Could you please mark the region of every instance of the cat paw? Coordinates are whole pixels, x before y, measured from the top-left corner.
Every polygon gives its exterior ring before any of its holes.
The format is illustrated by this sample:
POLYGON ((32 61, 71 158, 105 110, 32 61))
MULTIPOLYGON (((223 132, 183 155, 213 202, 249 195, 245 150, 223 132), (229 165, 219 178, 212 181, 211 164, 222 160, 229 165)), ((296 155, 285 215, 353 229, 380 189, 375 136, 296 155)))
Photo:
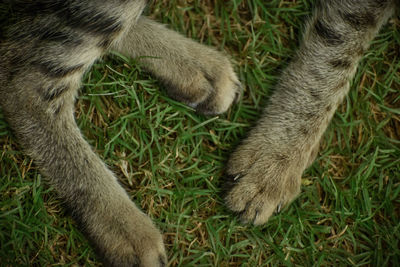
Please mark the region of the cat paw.
POLYGON ((211 50, 207 53, 201 52, 207 55, 192 59, 183 60, 173 68, 180 68, 174 75, 166 77, 162 79, 167 86, 167 91, 170 97, 182 102, 193 108, 198 112, 207 115, 219 114, 225 112, 231 105, 235 101, 239 100, 242 92, 242 87, 233 69, 231 64, 227 58, 219 52, 204 46, 202 50, 211 50))
POLYGON ((266 223, 273 213, 279 213, 283 207, 293 201, 300 192, 301 176, 312 156, 311 151, 295 152, 296 150, 277 149, 265 142, 260 138, 249 138, 241 145, 236 150, 230 157, 226 170, 226 190, 225 201, 228 208, 238 214, 243 223, 252 223, 255 225, 260 225, 266 223))
POLYGON ((129 235, 125 236, 125 239, 120 239, 117 237, 113 237, 119 239, 113 241, 115 246, 108 247, 104 254, 102 255, 106 266, 110 266, 121 267, 125 266, 156 267, 167 267, 167 259, 161 237, 160 233, 155 229, 146 229, 142 228, 143 233, 135 233, 135 241, 132 242, 132 239, 128 239, 129 235))
POLYGON ((97 218, 93 218, 95 222, 85 227, 92 241, 98 255, 107 266, 118 267, 129 267, 133 266, 144 267, 166 267, 168 262, 161 234, 153 224, 150 218, 137 209, 133 204, 128 203, 124 208, 124 205, 118 207, 118 210, 110 211, 97 218))

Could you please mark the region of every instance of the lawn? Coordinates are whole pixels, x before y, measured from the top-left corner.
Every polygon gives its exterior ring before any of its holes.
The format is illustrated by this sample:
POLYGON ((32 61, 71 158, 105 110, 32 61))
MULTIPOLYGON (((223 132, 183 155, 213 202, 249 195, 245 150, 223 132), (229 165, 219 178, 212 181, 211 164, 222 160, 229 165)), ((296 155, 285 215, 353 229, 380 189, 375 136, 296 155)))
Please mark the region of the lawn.
MULTIPOLYGON (((153 2, 146 12, 151 16, 188 36, 205 44, 214 46, 230 55, 245 89, 241 101, 224 115, 208 117, 197 114, 191 109, 167 97, 162 84, 147 73, 135 61, 113 53, 96 63, 85 76, 81 93, 76 105, 77 122, 85 137, 99 155, 118 176, 134 202, 148 214, 163 233, 170 266, 320 266, 394 266, 400 262, 400 22, 397 16, 386 25, 362 60, 348 96, 338 110, 324 137, 319 154, 315 162, 303 175, 301 194, 293 204, 274 217, 264 226, 243 225, 225 208, 221 191, 224 165, 230 153, 256 121, 282 70, 293 56, 301 38, 302 26, 312 9, 312 2, 303 0, 248 0, 223 1, 219 0, 162 0, 153 2)), ((52 188, 48 186, 31 159, 25 156, 0 112, 0 266, 99 266, 92 248, 63 208, 62 202, 52 188)))

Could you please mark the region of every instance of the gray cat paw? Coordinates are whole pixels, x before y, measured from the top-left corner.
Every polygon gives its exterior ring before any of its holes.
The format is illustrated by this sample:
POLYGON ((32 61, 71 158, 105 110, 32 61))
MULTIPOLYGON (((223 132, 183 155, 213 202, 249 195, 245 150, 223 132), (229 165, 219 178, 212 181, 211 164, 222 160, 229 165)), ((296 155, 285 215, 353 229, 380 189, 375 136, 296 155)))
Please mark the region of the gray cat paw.
POLYGON ((149 218, 130 203, 122 203, 111 210, 105 212, 99 217, 90 216, 90 220, 94 222, 86 226, 86 229, 98 254, 102 259, 106 266, 121 267, 129 266, 152 267, 166 267, 168 262, 161 234, 149 218))
MULTIPOLYGON (((232 155, 228 163, 226 171, 226 190, 225 201, 228 208, 238 214, 243 223, 252 223, 256 225, 260 225, 266 223, 273 213, 279 213, 282 209, 296 198, 300 191, 301 180, 301 176, 310 158, 303 158, 301 153, 290 152, 284 153, 278 153, 263 143, 263 140, 253 140, 249 138, 244 144, 240 145, 232 155)), ((310 154, 307 151, 304 155, 310 154)))
POLYGON ((217 51, 211 50, 215 55, 214 60, 210 61, 205 58, 199 57, 196 62, 191 62, 186 66, 182 63, 183 66, 180 72, 176 72, 173 77, 178 80, 173 80, 171 76, 170 80, 162 79, 167 86, 167 91, 169 96, 190 106, 200 113, 208 115, 220 114, 228 110, 231 105, 240 98, 242 91, 242 87, 228 59, 217 51))

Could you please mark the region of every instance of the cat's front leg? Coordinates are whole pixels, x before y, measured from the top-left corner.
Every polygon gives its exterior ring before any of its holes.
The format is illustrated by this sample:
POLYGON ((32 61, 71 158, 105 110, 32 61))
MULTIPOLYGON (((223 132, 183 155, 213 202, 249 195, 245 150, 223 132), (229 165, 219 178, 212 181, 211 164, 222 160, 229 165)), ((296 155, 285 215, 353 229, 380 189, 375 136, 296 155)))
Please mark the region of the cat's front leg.
POLYGON ((18 82, 12 81, 6 91, 1 91, 5 97, 0 102, 5 116, 26 152, 35 161, 41 172, 58 192, 80 228, 92 242, 98 254, 108 266, 138 266, 159 267, 166 266, 167 262, 162 236, 149 217, 139 210, 131 200, 112 173, 92 150, 81 135, 74 121, 73 112, 72 98, 67 99, 69 92, 64 92, 64 96, 56 97, 49 101, 45 97, 51 94, 46 87, 37 89, 36 85, 44 81, 39 73, 35 73, 39 79, 31 78, 32 87, 22 81, 27 78, 23 76, 18 82), (25 91, 25 95, 21 93, 21 89, 25 91), (56 106, 54 111, 52 105, 56 106))
POLYGON ((221 53, 210 47, 203 45, 184 37, 178 33, 168 29, 163 25, 149 19, 145 17, 141 17, 135 25, 134 24, 124 37, 111 48, 117 50, 126 55, 137 58, 147 70, 151 72, 165 84, 168 94, 173 98, 183 102, 194 108, 201 113, 210 114, 218 114, 224 112, 229 108, 233 101, 239 97, 241 93, 241 86, 228 58, 221 53))
POLYGON ((4 38, 0 43, 0 106, 5 117, 24 150, 34 161, 42 174, 58 193, 76 221, 78 226, 89 238, 106 265, 119 267, 130 266, 153 267, 162 267, 167 265, 167 258, 161 234, 152 222, 131 200, 114 175, 94 152, 82 136, 75 122, 74 115, 74 103, 82 75, 105 50, 104 46, 114 41, 125 31, 125 17, 139 16, 144 5, 144 1, 126 1, 87 5, 91 1, 60 1, 56 4, 47 1, 28 1, 33 5, 16 5, 15 10, 20 12, 17 22, 4 31, 4 38), (60 12, 60 6, 64 8, 65 12, 60 12), (74 12, 64 14, 70 9, 74 12))
POLYGON ((355 72, 358 61, 381 26, 390 16, 394 8, 394 2, 373 0, 363 1, 322 1, 317 7, 306 29, 303 44, 294 60, 285 71, 259 123, 231 156, 227 167, 228 191, 225 198, 228 208, 240 214, 242 221, 257 224, 265 223, 271 215, 293 200, 300 193, 301 176, 303 172, 314 160, 321 137, 339 104, 349 90, 349 82, 355 72))

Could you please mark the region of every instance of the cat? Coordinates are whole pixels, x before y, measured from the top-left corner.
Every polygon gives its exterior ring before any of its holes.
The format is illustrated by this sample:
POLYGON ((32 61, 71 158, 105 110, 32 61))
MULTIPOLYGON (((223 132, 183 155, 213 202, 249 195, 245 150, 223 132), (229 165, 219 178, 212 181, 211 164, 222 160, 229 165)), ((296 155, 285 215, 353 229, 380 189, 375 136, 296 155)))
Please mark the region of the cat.
MULTIPOLYGON (((82 136, 73 119, 73 106, 82 76, 95 60, 111 49, 131 57, 140 58, 144 66, 165 84, 169 95, 205 114, 218 114, 227 110, 240 94, 241 86, 228 59, 216 50, 196 43, 141 15, 147 1, 119 0, 108 1, 46 0, 10 0, 12 15, 0 42, 0 104, 4 115, 22 146, 64 200, 76 220, 108 266, 166 266, 167 259, 161 235, 148 217, 133 204, 114 176, 93 152, 82 136)), ((347 92, 358 61, 380 27, 391 16, 395 1, 375 0, 358 1, 342 0, 328 0, 318 3, 305 31, 303 43, 296 57, 284 72, 258 124, 232 155, 227 166, 229 189, 225 198, 228 207, 239 214, 244 223, 264 224, 273 213, 292 201, 300 191, 300 178, 303 171, 314 159, 320 139, 336 108, 347 92)))
POLYGON ((218 114, 224 112, 240 94, 241 86, 228 58, 216 50, 192 41, 141 15, 146 5, 146 0, 83 1, 79 0, 9 0, 10 17, 3 28, 0 48, 0 103, 3 114, 23 148, 62 198, 76 221, 89 238, 107 266, 166 266, 167 259, 161 234, 148 217, 134 205, 113 174, 92 150, 82 136, 74 120, 73 109, 83 73, 100 57, 110 49, 131 57, 140 58, 144 66, 164 83, 170 96, 205 114, 218 114))

